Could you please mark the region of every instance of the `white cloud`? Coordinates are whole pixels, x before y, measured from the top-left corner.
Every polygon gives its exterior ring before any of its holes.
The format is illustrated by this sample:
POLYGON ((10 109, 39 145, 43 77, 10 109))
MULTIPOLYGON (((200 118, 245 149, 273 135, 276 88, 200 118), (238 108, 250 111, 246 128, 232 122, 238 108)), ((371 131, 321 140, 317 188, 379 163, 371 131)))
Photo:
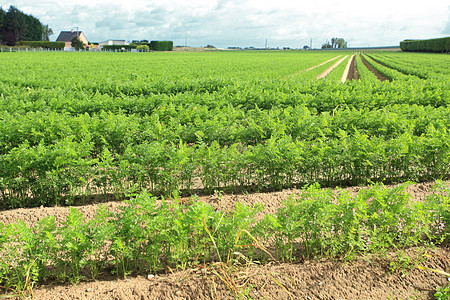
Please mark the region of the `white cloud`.
POLYGON ((174 40, 175 44, 184 44, 186 36, 190 45, 197 46, 211 44, 221 47, 232 46, 250 46, 263 47, 266 37, 271 47, 302 47, 310 42, 312 37, 314 47, 319 47, 328 39, 335 37, 344 37, 351 46, 370 46, 397 45, 402 40, 408 38, 431 38, 449 34, 448 0, 410 1, 380 0, 376 2, 364 3, 354 0, 322 0, 310 1, 282 0, 272 1, 250 0, 193 0, 189 1, 181 0, 152 1, 138 0, 121 1, 117 0, 63 0, 59 1, 39 0, 14 0, 2 4, 4 9, 12 5, 39 18, 43 24, 49 24, 56 34, 51 37, 55 40, 60 30, 69 30, 77 26, 83 31, 90 41, 101 41, 109 39, 167 39, 174 40))

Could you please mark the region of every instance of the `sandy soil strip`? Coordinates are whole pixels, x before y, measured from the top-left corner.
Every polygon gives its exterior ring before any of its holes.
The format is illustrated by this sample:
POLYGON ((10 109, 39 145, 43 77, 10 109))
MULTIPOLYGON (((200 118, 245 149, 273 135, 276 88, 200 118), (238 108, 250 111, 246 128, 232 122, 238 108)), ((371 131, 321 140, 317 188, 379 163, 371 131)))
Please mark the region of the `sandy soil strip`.
POLYGON ((304 72, 307 72, 323 65, 336 59, 340 57, 342 55, 339 55, 329 60, 315 66, 311 67, 304 71, 302 70, 293 74, 285 75, 287 76, 283 77, 283 80, 285 80, 291 77, 294 77, 304 72))
POLYGON ((318 79, 325 78, 330 72, 344 61, 348 56, 347 54, 346 56, 341 59, 337 62, 327 69, 321 74, 316 77, 318 79))
POLYGON ((352 55, 348 62, 343 74, 341 78, 341 82, 344 83, 348 78, 348 76, 350 69, 352 63, 355 58, 356 53, 352 55))
POLYGON ((340 57, 341 55, 338 56, 333 58, 318 65, 312 67, 306 70, 306 72, 314 69, 323 65, 336 59, 340 57))

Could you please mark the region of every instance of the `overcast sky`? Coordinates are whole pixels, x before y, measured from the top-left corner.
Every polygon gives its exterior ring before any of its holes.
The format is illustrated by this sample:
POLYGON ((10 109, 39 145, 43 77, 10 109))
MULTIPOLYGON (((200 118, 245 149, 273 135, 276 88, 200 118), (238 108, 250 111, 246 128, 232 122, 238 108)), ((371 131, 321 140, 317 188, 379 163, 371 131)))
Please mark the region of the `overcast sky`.
POLYGON ((300 48, 309 44, 312 38, 313 47, 317 48, 333 37, 342 37, 347 41, 349 47, 398 45, 402 39, 419 39, 450 36, 450 8, 448 0, 430 0, 426 1, 396 0, 363 1, 349 0, 312 0, 308 1, 288 0, 156 0, 121 0, 22 0, 6 1, 0 0, 0 5, 6 11, 11 4, 23 11, 36 17, 44 24, 48 24, 55 31, 50 40, 55 40, 61 30, 70 30, 76 27, 85 34, 89 42, 100 42, 110 39, 141 40, 173 40, 175 45, 185 45, 186 40, 189 46, 205 46, 209 44, 219 47, 240 46, 264 47, 267 38, 269 47, 285 47, 300 48))

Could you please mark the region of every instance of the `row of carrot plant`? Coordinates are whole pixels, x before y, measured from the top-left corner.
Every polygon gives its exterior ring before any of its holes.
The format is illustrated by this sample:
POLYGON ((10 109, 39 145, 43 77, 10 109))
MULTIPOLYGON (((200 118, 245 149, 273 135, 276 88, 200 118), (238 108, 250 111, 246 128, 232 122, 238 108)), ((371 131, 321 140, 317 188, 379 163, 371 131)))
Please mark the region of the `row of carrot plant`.
POLYGON ((51 280, 76 282, 86 279, 95 279, 100 275, 110 272, 124 278, 130 274, 147 274, 169 269, 178 269, 201 264, 206 268, 208 263, 216 261, 229 262, 243 255, 252 260, 258 260, 262 263, 269 261, 294 261, 302 257, 342 257, 349 259, 359 254, 382 254, 393 248, 400 249, 411 246, 447 243, 450 238, 450 195, 448 185, 438 184, 435 193, 427 197, 423 202, 413 201, 405 190, 406 184, 390 189, 378 184, 366 189, 361 190, 353 197, 343 190, 334 193, 328 189, 321 189, 316 185, 311 185, 298 194, 291 196, 275 214, 262 214, 263 205, 248 206, 238 203, 233 210, 225 211, 218 209, 193 197, 187 202, 159 200, 144 192, 133 196, 116 212, 110 213, 105 206, 100 206, 92 219, 87 220, 78 209, 72 207, 65 221, 57 222, 54 216, 48 216, 31 227, 20 221, 5 225, 0 223, 0 285, 9 289, 25 291, 36 283, 51 280))
POLYGON ((409 180, 448 179, 450 164, 450 142, 447 128, 436 128, 430 125, 422 136, 414 136, 409 131, 390 139, 362 134, 357 131, 351 134, 341 130, 335 139, 318 138, 314 140, 294 140, 288 136, 270 138, 263 143, 255 145, 232 144, 228 146, 221 146, 215 141, 208 145, 201 142, 191 145, 181 142, 154 141, 128 145, 121 154, 112 154, 106 147, 94 159, 92 155, 94 144, 87 138, 76 142, 71 136, 51 145, 38 144, 31 147, 27 141, 0 158, 2 208, 62 204, 73 204, 89 195, 115 193, 118 197, 135 188, 146 188, 155 193, 170 195, 181 190, 192 194, 195 189, 201 188, 208 192, 222 188, 233 191, 242 190, 274 190, 317 181, 324 185, 350 185, 363 184, 373 181, 395 182, 409 180))

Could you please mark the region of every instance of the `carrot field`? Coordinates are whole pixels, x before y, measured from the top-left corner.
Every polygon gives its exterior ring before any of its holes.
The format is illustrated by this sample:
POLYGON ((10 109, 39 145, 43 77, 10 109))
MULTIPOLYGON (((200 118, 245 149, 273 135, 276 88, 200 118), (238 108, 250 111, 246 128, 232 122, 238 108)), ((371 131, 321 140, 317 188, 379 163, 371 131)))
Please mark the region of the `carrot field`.
POLYGON ((104 208, 99 209, 94 219, 88 220, 74 207, 66 220, 60 223, 50 216, 33 227, 19 221, 0 225, 0 286, 25 293, 32 283, 50 280, 76 282, 85 279, 94 279, 106 271, 121 277, 137 273, 160 272, 168 268, 185 268, 200 262, 227 262, 236 253, 263 263, 296 261, 301 257, 351 257, 422 245, 447 245, 450 235, 449 188, 445 181, 450 178, 450 56, 443 54, 380 52, 357 53, 332 51, 216 51, 172 53, 0 53, 0 211, 21 208, 82 205, 96 198, 108 197, 128 203, 119 212, 111 213, 104 208), (196 195, 215 195, 278 191, 300 187, 301 192, 287 199, 276 213, 262 213, 262 206, 236 205, 231 211, 221 210, 197 200, 196 195), (383 184, 437 181, 436 193, 419 202, 412 201, 404 190, 407 184, 388 190, 383 184), (369 189, 350 196, 344 192, 334 194, 319 187, 343 187, 369 185, 369 189), (346 67, 351 81, 342 76, 346 67), (179 196, 195 196, 181 201, 179 196), (331 65, 333 70, 322 78, 331 65))
POLYGON ((212 53, 119 53, 2 53, 2 70, 0 77, 0 178, 1 190, 0 207, 7 208, 74 203, 88 195, 112 193, 119 197, 130 191, 146 189, 155 194, 170 195, 174 193, 193 194, 199 191, 210 193, 217 189, 228 191, 257 190, 276 190, 297 185, 319 183, 324 186, 365 184, 374 181, 380 182, 427 181, 447 178, 450 171, 449 156, 449 57, 445 55, 389 53, 363 55, 389 80, 381 82, 357 59, 357 68, 362 79, 340 83, 343 67, 338 67, 325 78, 317 80, 317 76, 336 62, 340 52, 216 52, 212 53), (330 61, 316 68, 307 70, 326 61, 330 61))

